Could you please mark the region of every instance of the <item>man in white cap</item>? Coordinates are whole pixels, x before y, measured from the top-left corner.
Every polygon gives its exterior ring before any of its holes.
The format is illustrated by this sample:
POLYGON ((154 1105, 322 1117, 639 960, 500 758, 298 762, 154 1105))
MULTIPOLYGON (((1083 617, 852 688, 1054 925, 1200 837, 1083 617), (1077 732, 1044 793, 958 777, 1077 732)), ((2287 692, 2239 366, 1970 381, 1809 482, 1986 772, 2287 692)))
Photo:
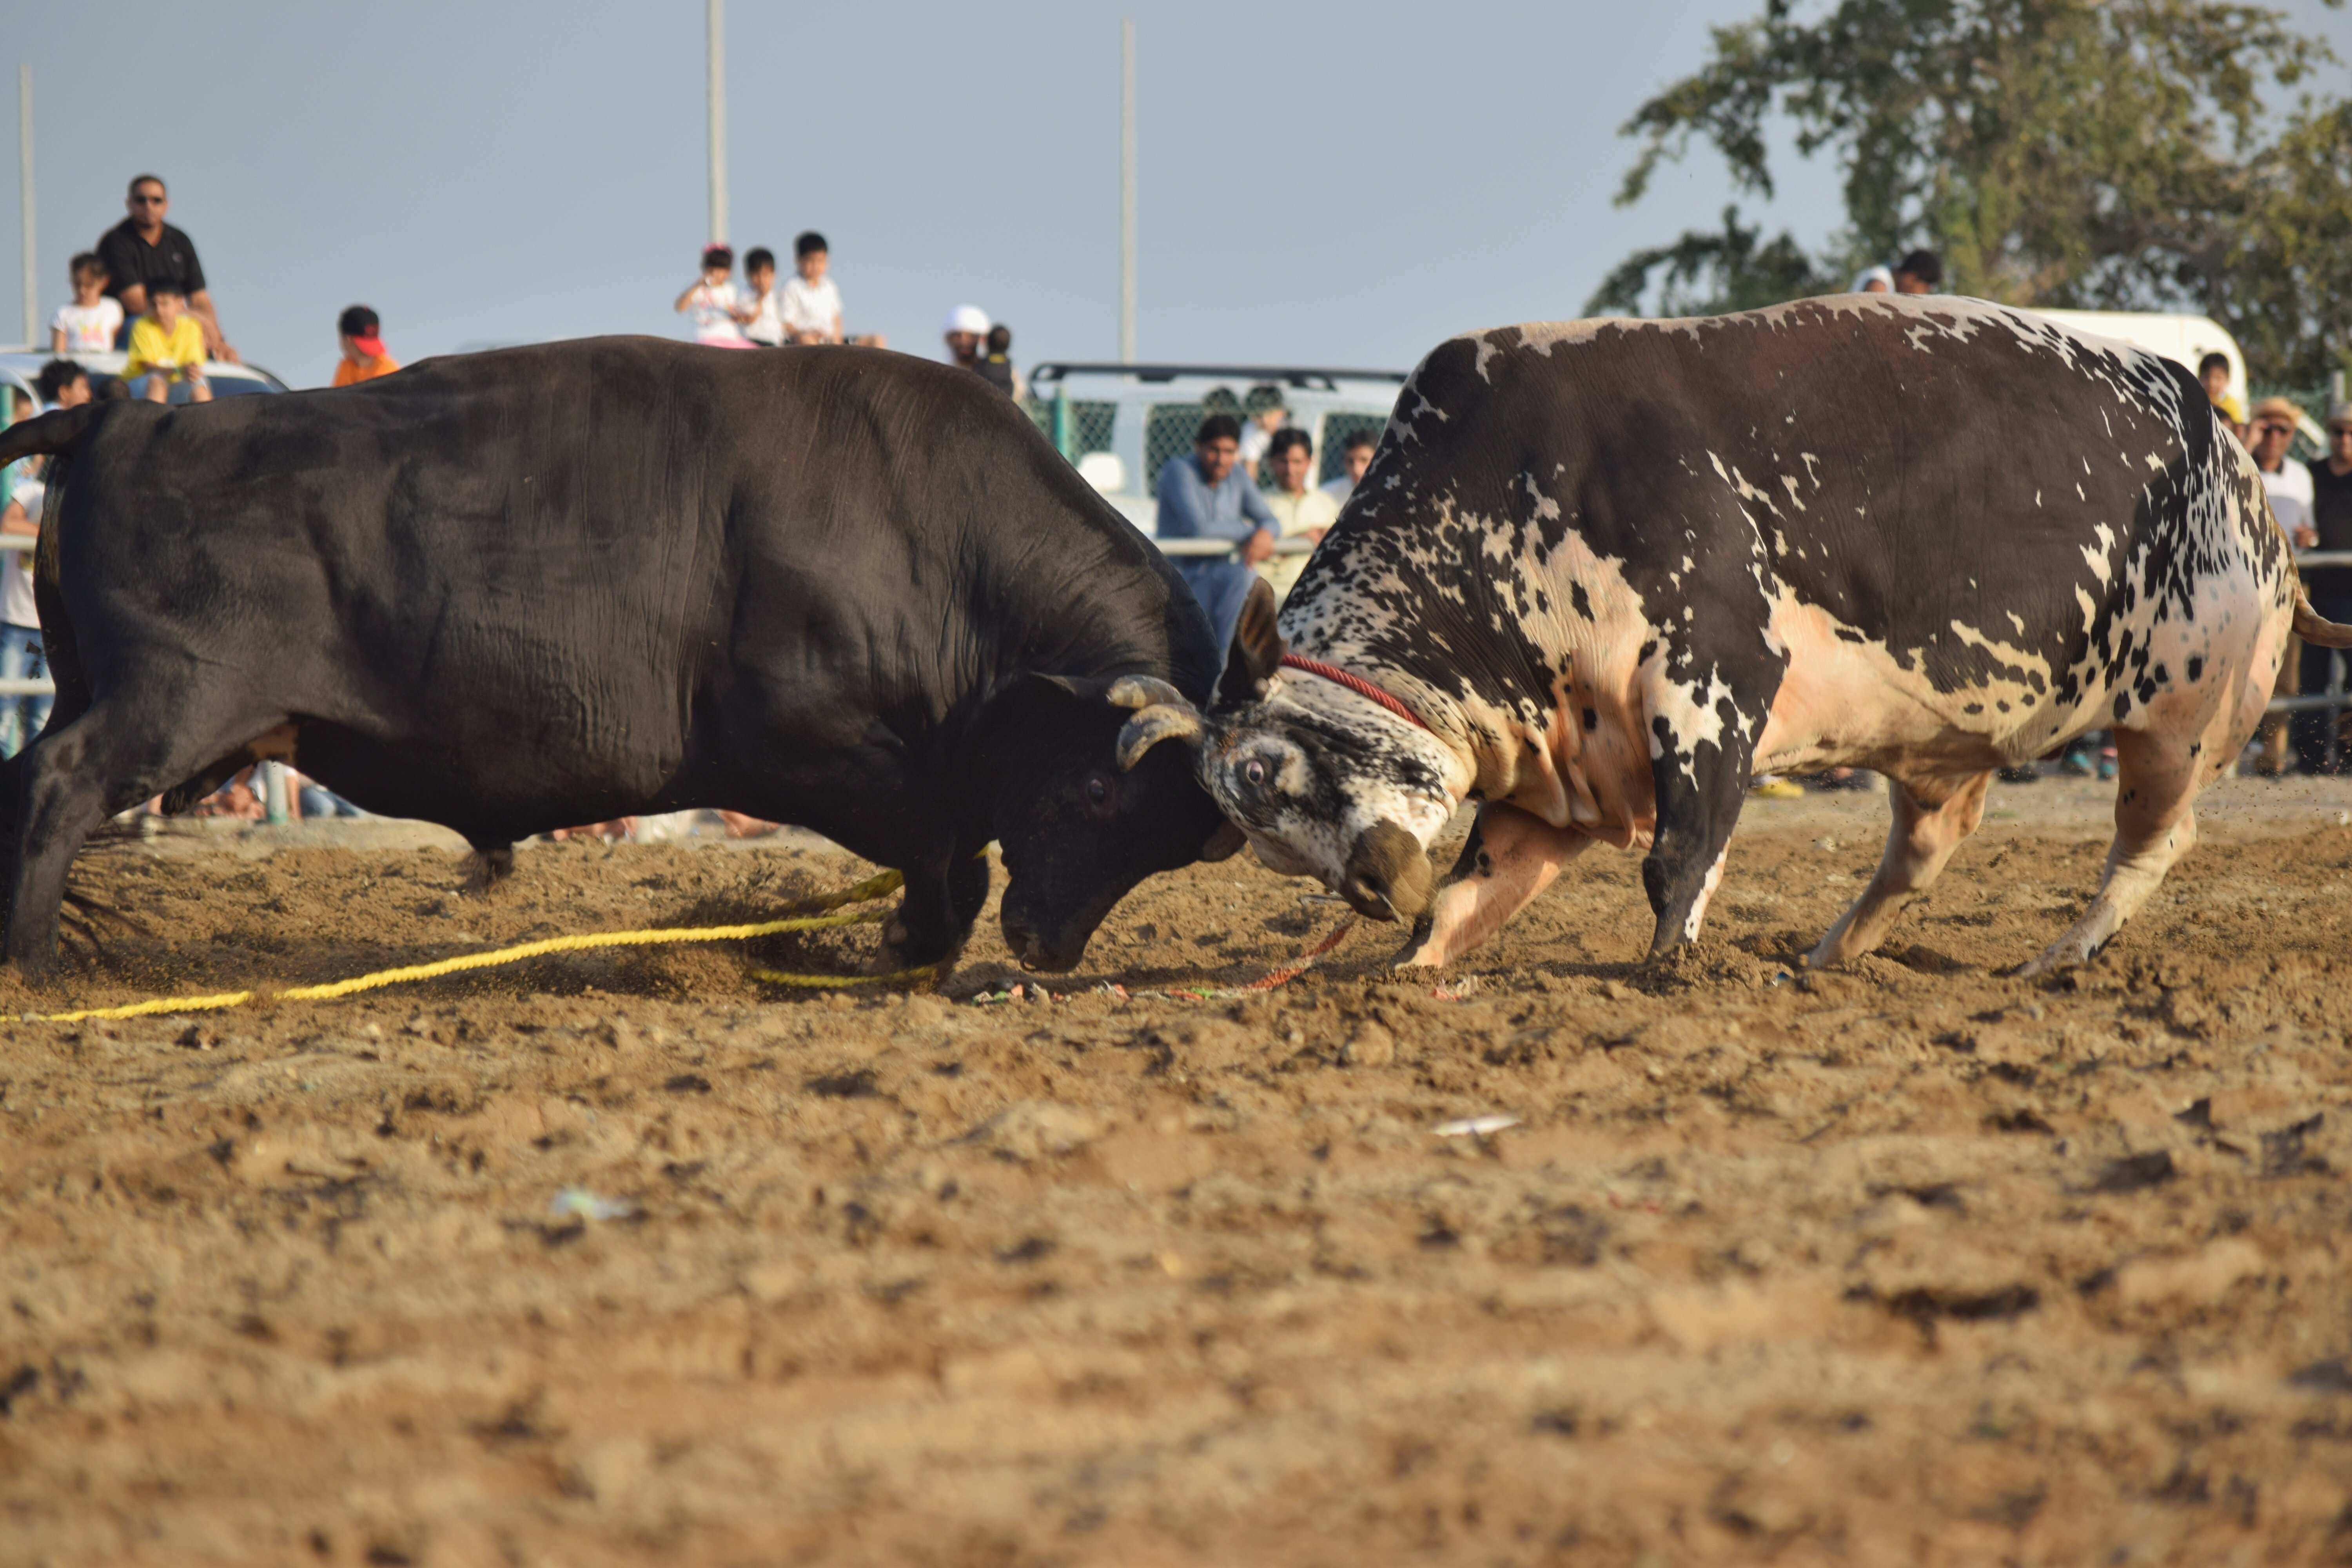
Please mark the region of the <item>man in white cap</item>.
POLYGON ((991 327, 989 317, 977 305, 962 304, 956 307, 948 314, 944 326, 944 339, 953 363, 976 373, 980 370, 982 345, 991 327))

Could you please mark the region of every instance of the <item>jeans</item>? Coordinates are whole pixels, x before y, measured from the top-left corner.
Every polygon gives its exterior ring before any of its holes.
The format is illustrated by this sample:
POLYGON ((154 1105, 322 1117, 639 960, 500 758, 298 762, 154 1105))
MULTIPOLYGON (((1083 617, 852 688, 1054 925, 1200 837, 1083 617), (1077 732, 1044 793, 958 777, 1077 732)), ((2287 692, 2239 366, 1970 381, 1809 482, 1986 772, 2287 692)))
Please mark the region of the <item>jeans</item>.
MULTIPOLYGON (((48 718, 54 700, 52 695, 0 698, 0 756, 14 756, 40 733, 48 718)), ((0 624, 0 679, 26 679, 46 678, 47 671, 39 628, 0 624)))
POLYGON ((1177 559, 1174 564, 1207 615, 1220 656, 1230 649, 1241 614, 1252 584, 1258 579, 1254 570, 1234 559, 1192 557, 1177 559))

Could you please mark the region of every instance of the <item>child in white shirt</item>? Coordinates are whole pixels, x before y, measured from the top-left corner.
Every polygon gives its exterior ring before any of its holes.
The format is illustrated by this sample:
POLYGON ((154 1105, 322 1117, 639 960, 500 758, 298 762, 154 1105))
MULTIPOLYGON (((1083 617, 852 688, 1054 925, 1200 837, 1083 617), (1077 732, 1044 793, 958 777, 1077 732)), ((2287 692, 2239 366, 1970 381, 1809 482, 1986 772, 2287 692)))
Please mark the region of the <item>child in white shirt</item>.
POLYGON ((58 309, 51 321, 51 353, 59 355, 111 352, 125 317, 120 301, 102 293, 110 275, 96 254, 84 253, 74 256, 68 265, 76 300, 58 309))
POLYGON ((705 249, 701 257, 702 273, 700 279, 679 295, 674 309, 691 317, 695 342, 706 345, 730 348, 749 348, 754 346, 740 329, 754 314, 743 306, 731 278, 734 259, 730 247, 717 245, 705 249))
POLYGON ((837 343, 844 342, 841 296, 835 284, 826 277, 830 251, 823 235, 810 230, 798 236, 794 243, 798 277, 787 282, 781 296, 780 313, 790 342, 798 344, 837 343))
POLYGON ((744 334, 753 342, 761 346, 782 346, 786 341, 786 330, 781 318, 775 281, 775 257, 765 247, 752 248, 744 256, 744 273, 752 310, 743 328, 744 334))

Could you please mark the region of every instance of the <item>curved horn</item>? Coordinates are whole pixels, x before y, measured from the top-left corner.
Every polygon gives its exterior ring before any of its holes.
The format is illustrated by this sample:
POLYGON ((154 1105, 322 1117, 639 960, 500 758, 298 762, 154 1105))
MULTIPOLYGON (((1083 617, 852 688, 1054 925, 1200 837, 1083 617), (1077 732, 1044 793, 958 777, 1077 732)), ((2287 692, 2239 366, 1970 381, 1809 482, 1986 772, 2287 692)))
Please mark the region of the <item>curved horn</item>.
POLYGON ((1128 676, 1120 679, 1112 685, 1108 693, 1108 700, 1116 706, 1139 710, 1161 704, 1188 710, 1192 705, 1178 689, 1166 681, 1145 676, 1128 676))
POLYGON ((1131 771, 1148 750, 1164 740, 1177 739, 1196 744, 1206 731, 1201 715, 1188 703, 1181 707, 1165 703, 1156 703, 1141 710, 1124 725, 1118 736, 1117 756, 1122 771, 1131 771))

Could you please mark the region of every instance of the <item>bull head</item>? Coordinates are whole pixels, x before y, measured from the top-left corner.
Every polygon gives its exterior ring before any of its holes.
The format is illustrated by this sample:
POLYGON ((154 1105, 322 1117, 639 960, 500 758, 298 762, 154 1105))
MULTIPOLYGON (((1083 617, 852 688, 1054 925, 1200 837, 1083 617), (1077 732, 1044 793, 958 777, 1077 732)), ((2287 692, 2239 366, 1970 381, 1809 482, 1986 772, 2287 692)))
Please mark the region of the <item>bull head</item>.
POLYGON ((1129 676, 1112 686, 1109 699, 1134 711, 1118 738, 1118 764, 1131 770, 1153 746, 1173 740, 1187 748, 1196 777, 1265 865, 1279 874, 1314 876, 1370 919, 1412 921, 1427 906, 1435 882, 1425 847, 1450 816, 1456 800, 1446 786, 1452 758, 1436 738, 1352 692, 1309 676, 1295 683, 1279 679, 1285 645, 1276 627, 1272 593, 1260 583, 1244 608, 1216 704, 1204 712, 1163 681, 1129 676))

